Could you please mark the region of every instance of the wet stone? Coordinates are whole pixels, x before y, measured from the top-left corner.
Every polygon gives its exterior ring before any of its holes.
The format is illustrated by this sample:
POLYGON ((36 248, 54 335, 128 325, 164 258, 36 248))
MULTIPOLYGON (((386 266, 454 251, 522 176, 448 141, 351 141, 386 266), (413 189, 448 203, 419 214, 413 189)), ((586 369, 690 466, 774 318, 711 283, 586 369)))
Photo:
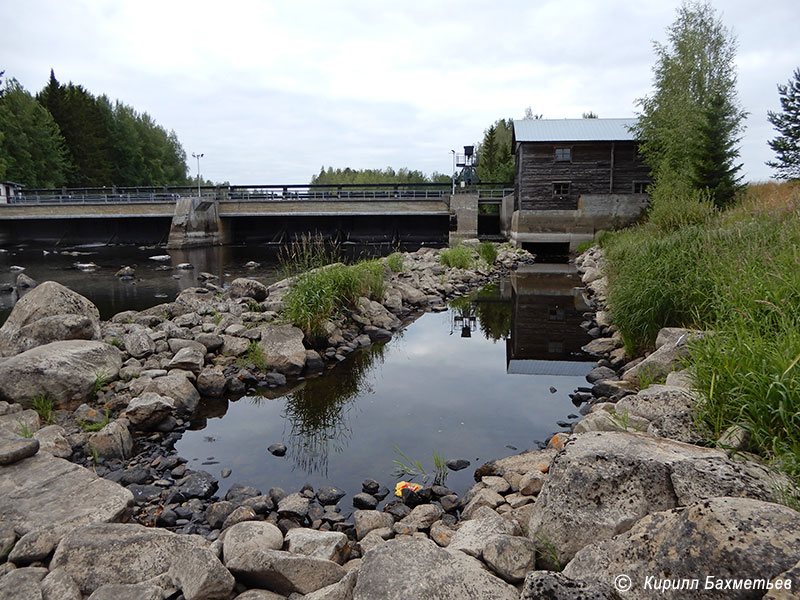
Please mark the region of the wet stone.
POLYGON ((269 452, 275 456, 281 457, 285 455, 287 451, 286 445, 282 444, 272 444, 267 448, 268 452, 269 452))
POLYGON ((354 495, 353 500, 353 505, 355 508, 367 510, 373 510, 378 506, 378 501, 375 497, 370 494, 364 492, 354 495))
POLYGON ((344 491, 334 487, 328 486, 322 486, 317 490, 316 497, 320 504, 324 506, 337 504, 346 494, 344 491))
POLYGON ((470 466, 470 461, 463 459, 452 459, 445 462, 447 467, 447 468, 453 471, 457 471, 462 470, 470 466))

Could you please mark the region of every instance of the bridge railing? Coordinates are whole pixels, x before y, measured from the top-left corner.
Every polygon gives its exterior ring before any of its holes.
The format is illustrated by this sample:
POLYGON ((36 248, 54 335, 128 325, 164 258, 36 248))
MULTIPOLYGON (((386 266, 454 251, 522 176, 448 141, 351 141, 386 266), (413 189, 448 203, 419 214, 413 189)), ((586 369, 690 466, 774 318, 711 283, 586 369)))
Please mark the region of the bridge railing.
POLYGON ((268 186, 230 186, 221 200, 240 202, 255 201, 287 201, 308 200, 312 201, 361 200, 404 200, 408 199, 431 200, 439 200, 449 193, 451 187, 446 184, 414 184, 392 185, 357 184, 343 184, 341 185, 290 185, 268 186))

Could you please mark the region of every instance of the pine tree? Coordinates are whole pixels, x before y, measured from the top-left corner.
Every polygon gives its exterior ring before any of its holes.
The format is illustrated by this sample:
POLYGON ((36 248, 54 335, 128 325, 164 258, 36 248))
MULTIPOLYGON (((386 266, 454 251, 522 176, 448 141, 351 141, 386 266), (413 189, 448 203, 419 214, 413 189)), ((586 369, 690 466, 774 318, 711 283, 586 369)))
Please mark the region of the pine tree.
POLYGON ((800 67, 794 71, 794 79, 789 81, 786 85, 778 85, 778 89, 782 110, 781 114, 768 110, 768 120, 781 135, 768 142, 770 147, 776 154, 777 160, 765 163, 777 171, 776 177, 783 179, 800 179, 800 67))

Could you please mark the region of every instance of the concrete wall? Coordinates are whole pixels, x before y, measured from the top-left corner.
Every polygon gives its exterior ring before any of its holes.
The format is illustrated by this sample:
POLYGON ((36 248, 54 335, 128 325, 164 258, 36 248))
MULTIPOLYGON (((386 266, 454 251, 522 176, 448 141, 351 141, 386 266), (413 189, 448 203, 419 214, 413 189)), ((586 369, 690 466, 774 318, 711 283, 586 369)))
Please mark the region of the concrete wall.
POLYGON ((457 231, 451 232, 450 239, 454 241, 473 238, 477 238, 478 234, 478 194, 457 194, 450 197, 450 211, 456 215, 457 221, 457 231))
POLYGON ((167 244, 167 248, 183 248, 219 245, 227 242, 224 228, 219 217, 219 202, 209 200, 205 201, 201 198, 180 198, 176 204, 167 244))
POLYGON ((582 242, 592 240, 598 231, 612 229, 625 226, 637 220, 648 205, 649 199, 646 194, 605 194, 603 195, 585 195, 580 197, 577 210, 517 210, 512 213, 509 239, 517 246, 527 243, 568 243, 571 250, 582 242))

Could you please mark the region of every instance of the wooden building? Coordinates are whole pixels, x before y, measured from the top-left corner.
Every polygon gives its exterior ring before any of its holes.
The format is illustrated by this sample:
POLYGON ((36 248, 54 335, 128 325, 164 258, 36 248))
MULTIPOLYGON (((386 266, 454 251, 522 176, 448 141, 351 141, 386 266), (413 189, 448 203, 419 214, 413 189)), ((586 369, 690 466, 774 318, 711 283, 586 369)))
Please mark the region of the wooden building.
POLYGON ((651 181, 648 167, 638 153, 638 145, 631 130, 635 119, 578 119, 544 120, 527 119, 514 122, 512 146, 515 157, 515 186, 513 204, 509 201, 505 211, 513 210, 515 217, 508 219, 511 238, 518 243, 531 242, 569 242, 571 246, 580 241, 591 238, 596 230, 608 228, 611 223, 636 219, 647 204, 646 188, 651 181))

